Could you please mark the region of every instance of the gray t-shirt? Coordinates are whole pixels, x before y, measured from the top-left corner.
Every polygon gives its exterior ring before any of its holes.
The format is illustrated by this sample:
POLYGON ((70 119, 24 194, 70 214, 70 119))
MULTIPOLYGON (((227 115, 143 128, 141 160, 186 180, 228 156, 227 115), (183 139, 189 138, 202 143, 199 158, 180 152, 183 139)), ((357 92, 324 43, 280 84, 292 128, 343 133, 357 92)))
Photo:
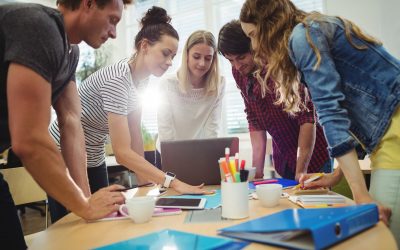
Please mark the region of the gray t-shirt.
POLYGON ((9 4, 0 6, 0 115, 0 152, 10 146, 10 137, 8 123, 7 98, 6 91, 8 67, 10 63, 17 63, 25 66, 31 69, 40 75, 52 85, 52 103, 54 103, 64 88, 71 80, 75 80, 74 76, 79 57, 79 49, 77 45, 70 46, 66 36, 62 14, 58 11, 54 9, 35 4, 9 4))

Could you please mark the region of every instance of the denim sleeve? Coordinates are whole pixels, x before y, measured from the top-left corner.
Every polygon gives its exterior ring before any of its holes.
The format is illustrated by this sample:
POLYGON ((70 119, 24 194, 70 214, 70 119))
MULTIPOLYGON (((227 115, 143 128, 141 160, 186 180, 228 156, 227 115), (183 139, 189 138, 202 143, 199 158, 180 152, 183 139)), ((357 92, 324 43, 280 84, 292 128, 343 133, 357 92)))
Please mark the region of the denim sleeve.
POLYGON ((321 62, 319 67, 315 71, 313 68, 317 61, 316 55, 309 44, 306 38, 306 30, 304 26, 300 24, 293 31, 289 41, 289 52, 293 62, 302 75, 305 82, 311 94, 312 100, 316 108, 320 124, 323 126, 328 145, 329 152, 331 157, 337 157, 342 155, 354 148, 357 144, 355 140, 350 133, 350 122, 347 110, 342 107, 341 102, 345 101, 345 96, 341 89, 341 78, 335 67, 335 64, 331 55, 327 38, 321 31, 317 23, 313 23, 310 27, 309 34, 314 44, 321 53, 321 62))

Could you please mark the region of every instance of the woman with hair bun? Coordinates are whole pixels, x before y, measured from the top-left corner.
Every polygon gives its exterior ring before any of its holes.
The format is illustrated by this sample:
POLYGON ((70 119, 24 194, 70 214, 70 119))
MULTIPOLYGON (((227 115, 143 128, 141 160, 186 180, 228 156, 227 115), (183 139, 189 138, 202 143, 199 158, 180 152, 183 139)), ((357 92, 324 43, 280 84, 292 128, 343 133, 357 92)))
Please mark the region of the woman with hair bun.
MULTIPOLYGON (((141 107, 139 101, 139 94, 147 85, 147 79, 151 74, 160 78, 171 65, 177 51, 179 37, 177 32, 170 24, 171 19, 163 8, 155 6, 148 10, 141 20, 141 29, 135 38, 134 44, 136 51, 132 57, 123 59, 116 63, 101 69, 89 76, 79 87, 78 91, 81 98, 82 113, 81 120, 85 136, 89 184, 92 192, 108 185, 108 179, 104 148, 107 136, 110 135, 113 150, 118 163, 135 172, 141 179, 146 180, 172 188, 180 193, 204 193, 203 186, 192 186, 182 182, 166 174, 152 165, 143 158, 143 143, 141 133, 141 107)), ((58 124, 56 120, 50 127, 50 133, 59 144, 61 136, 69 136, 59 134, 58 124)), ((68 168, 75 168, 86 167, 86 162, 78 159, 74 162, 67 162, 68 168)), ((58 219, 66 213, 52 213, 52 219, 58 219)), ((67 153, 74 154, 73 148, 67 153)))

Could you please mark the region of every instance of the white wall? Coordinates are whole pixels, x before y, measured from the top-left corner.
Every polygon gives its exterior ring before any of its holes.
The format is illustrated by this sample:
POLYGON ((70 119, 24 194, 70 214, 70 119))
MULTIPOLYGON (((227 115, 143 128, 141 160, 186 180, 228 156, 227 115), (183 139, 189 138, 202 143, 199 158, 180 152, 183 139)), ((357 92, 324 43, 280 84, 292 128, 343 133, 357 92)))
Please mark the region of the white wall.
POLYGON ((352 21, 358 25, 369 34, 374 36, 381 40, 388 51, 398 58, 400 58, 400 19, 397 17, 400 10, 400 0, 326 0, 326 13, 330 15, 338 15, 346 18, 352 21))

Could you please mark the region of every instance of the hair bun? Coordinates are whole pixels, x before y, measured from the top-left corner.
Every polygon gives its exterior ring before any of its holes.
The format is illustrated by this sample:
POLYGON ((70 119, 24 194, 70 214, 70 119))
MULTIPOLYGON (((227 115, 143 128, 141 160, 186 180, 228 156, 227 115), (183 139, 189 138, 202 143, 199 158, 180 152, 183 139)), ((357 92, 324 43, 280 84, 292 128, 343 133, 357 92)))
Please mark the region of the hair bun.
POLYGON ((149 9, 141 20, 140 22, 142 26, 142 27, 150 25, 154 25, 162 23, 170 23, 171 19, 168 15, 165 9, 161 8, 162 7, 153 6, 153 7, 149 9))

